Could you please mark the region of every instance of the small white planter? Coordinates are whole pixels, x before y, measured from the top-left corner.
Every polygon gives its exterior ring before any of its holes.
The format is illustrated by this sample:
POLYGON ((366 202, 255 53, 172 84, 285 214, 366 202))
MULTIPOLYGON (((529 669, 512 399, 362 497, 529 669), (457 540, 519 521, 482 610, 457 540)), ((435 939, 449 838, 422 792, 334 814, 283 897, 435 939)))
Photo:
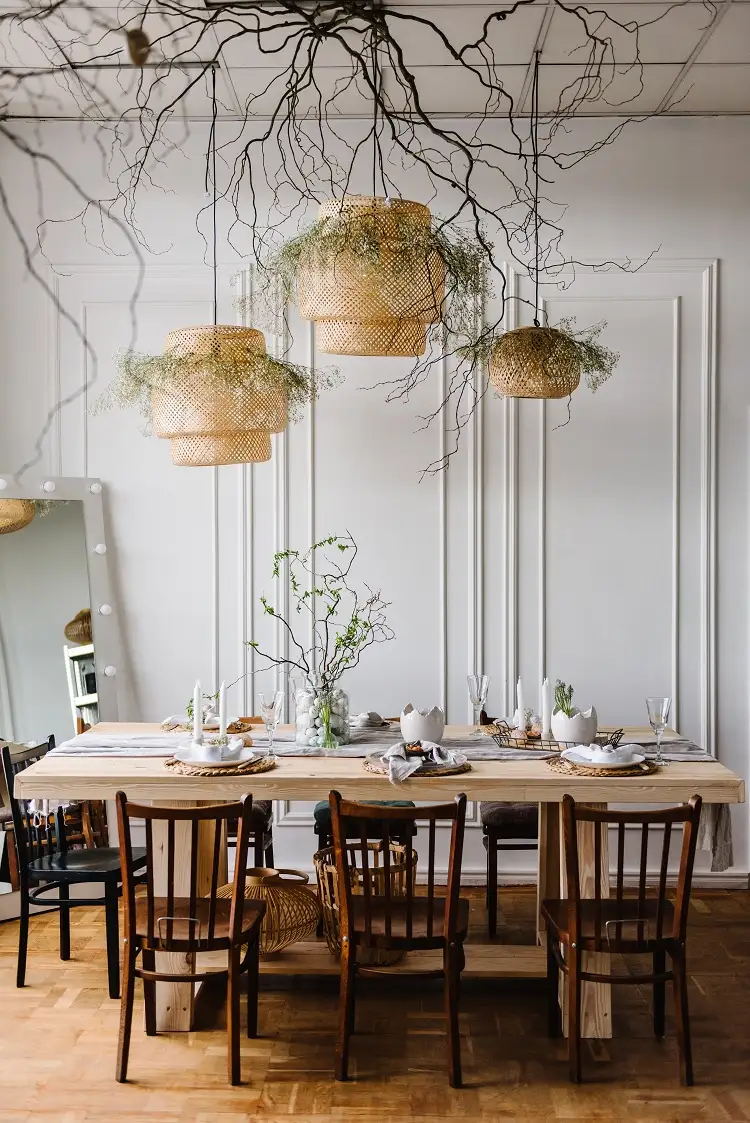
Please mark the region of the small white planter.
POLYGON ((594 706, 583 712, 574 707, 572 716, 569 717, 561 711, 554 712, 551 718, 551 729, 554 740, 560 742, 569 742, 575 744, 590 745, 595 739, 598 729, 598 718, 594 706))
POLYGON ((445 728, 445 718, 443 710, 437 706, 428 711, 415 709, 410 702, 404 709, 400 718, 400 727, 402 736, 405 742, 424 741, 440 742, 445 728))

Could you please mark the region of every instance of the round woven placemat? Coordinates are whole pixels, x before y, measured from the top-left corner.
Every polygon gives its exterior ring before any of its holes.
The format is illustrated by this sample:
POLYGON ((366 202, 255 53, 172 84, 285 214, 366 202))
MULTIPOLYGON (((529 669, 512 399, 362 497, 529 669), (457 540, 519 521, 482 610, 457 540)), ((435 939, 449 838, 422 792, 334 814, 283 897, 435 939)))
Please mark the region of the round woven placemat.
POLYGON ((195 776, 211 776, 226 775, 233 776, 267 772, 276 766, 276 762, 265 757, 261 757, 255 760, 241 763, 234 765, 212 765, 206 762, 202 762, 193 764, 179 761, 175 758, 169 758, 164 762, 167 769, 174 773, 195 776))
POLYGON ((654 773, 658 767, 653 761, 645 761, 631 766, 618 769, 604 768, 593 765, 580 765, 560 757, 552 757, 545 762, 550 769, 556 772, 573 775, 616 778, 634 776, 641 776, 654 773))
MULTIPOLYGON (((468 760, 460 764, 442 764, 431 766, 429 770, 413 772, 407 779, 455 775, 470 771, 472 767, 468 760)), ((386 761, 376 761, 366 757, 363 762, 365 770, 380 775, 388 775, 388 766, 386 761)))

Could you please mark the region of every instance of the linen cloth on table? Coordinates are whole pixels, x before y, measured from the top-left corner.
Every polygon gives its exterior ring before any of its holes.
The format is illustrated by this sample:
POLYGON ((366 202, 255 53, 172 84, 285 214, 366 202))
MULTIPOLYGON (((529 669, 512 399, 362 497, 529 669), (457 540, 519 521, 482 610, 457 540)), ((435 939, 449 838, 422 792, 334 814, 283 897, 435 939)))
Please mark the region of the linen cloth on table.
POLYGON ((423 751, 419 756, 407 756, 406 747, 406 742, 401 741, 387 749, 382 758, 388 765, 388 777, 391 784, 397 785, 407 779, 420 768, 426 759, 438 764, 449 765, 457 765, 465 763, 467 758, 465 754, 453 749, 446 748, 436 743, 423 740, 421 744, 423 751))
POLYGON ((169 757, 178 749, 188 747, 192 742, 192 734, 188 732, 155 734, 133 732, 110 735, 89 732, 76 736, 51 750, 47 755, 76 755, 162 757, 169 757))
POLYGON ((730 807, 726 804, 703 804, 698 831, 697 848, 702 851, 709 851, 711 855, 711 872, 724 872, 733 865, 732 829, 730 807))

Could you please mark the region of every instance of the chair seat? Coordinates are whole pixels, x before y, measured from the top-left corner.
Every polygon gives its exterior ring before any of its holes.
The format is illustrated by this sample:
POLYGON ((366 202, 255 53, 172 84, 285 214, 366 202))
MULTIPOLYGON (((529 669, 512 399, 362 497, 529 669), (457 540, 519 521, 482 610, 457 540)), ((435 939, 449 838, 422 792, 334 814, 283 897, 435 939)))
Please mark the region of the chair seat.
MULTIPOLYGON (((666 900, 662 906, 661 937, 657 939, 657 923, 659 904, 657 898, 648 898, 640 903, 637 899, 605 899, 598 902, 594 900, 581 900, 581 929, 579 935, 581 947, 590 950, 598 939, 605 947, 608 943, 622 951, 635 950, 640 945, 646 950, 656 945, 662 945, 671 941, 674 922, 674 905, 666 900), (645 921, 640 932, 637 921, 645 921), (617 921, 622 921, 623 927, 618 929, 617 921)), ((552 899, 542 901, 542 914, 561 942, 568 942, 569 920, 567 899, 552 899)))
MULTIPOLYGON (((405 899, 393 899, 388 903, 383 897, 372 897, 370 902, 371 932, 376 938, 406 940, 406 917, 407 903, 405 899), (390 905, 391 931, 390 936, 386 936, 386 905, 390 905)), ((443 898, 436 898, 433 903, 432 934, 428 937, 428 919, 429 901, 417 898, 412 901, 412 931, 408 941, 433 939, 438 943, 443 937, 445 907, 443 898)), ((352 896, 354 934, 363 934, 365 930, 366 904, 364 896, 352 896)), ((467 935, 469 915, 469 900, 458 898, 456 939, 463 941, 467 935)))
POLYGON ((0 829, 7 823, 12 823, 12 812, 10 807, 0 806, 0 829))
MULTIPOLYGON (((329 837, 332 833, 330 806, 327 800, 317 802, 313 812, 315 833, 324 837, 329 837)), ((416 825, 407 822, 394 824, 393 834, 398 837, 413 837, 416 833, 416 825)), ((403 800, 381 801, 363 801, 372 806, 395 807, 415 807, 414 801, 403 800)), ((388 822, 387 817, 382 820, 371 820, 371 838, 382 838, 384 822, 388 822)), ((352 828, 352 837, 360 838, 359 829, 352 828)))
MULTIPOLYGON (((169 912, 167 897, 155 897, 154 902, 154 918, 172 916, 175 920, 172 930, 172 944, 197 938, 196 925, 188 921, 195 920, 199 921, 201 941, 208 941, 211 902, 209 898, 197 898, 192 908, 189 898, 175 898, 169 912)), ((240 942, 247 942, 262 921, 266 910, 266 902, 247 898, 244 902, 240 942)), ((211 942, 224 941, 229 942, 230 930, 231 898, 215 900, 215 921, 211 942)), ((144 940, 148 933, 148 902, 146 898, 137 898, 136 903, 136 936, 144 940)), ((167 934, 166 924, 162 924, 162 934, 165 939, 167 934)))
MULTIPOLYGON (((34 880, 62 880, 70 882, 81 882, 107 880, 120 877, 120 851, 114 848, 97 848, 91 849, 71 850, 42 857, 29 863, 29 875, 34 880)), ((144 867, 146 860, 146 849, 133 847, 133 863, 136 868, 144 867)))
POLYGON ((480 815, 483 828, 491 830, 498 838, 511 839, 538 839, 538 804, 514 802, 481 802, 480 807, 480 815))
MULTIPOLYGON (((271 800, 253 800, 250 817, 251 832, 262 831, 268 833, 272 828, 272 817, 273 805, 271 800)), ((236 838, 238 825, 236 820, 229 820, 227 824, 227 837, 232 840, 236 838)))

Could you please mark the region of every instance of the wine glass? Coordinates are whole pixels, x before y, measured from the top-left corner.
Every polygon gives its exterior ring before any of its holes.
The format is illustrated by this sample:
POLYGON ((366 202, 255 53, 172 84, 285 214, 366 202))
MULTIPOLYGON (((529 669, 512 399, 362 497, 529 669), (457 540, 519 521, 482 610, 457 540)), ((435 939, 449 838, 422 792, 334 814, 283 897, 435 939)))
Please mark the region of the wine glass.
POLYGON ((275 760, 274 743, 275 732, 280 720, 281 712, 285 696, 283 691, 273 691, 259 694, 260 707, 269 742, 269 746, 267 755, 270 760, 275 760))
POLYGON ((654 759, 655 765, 665 766, 669 763, 663 758, 661 750, 661 739, 669 717, 671 699, 667 697, 647 697, 646 701, 649 721, 656 738, 656 755, 654 759))
POLYGON ((478 674, 471 674, 467 676, 468 689, 470 701, 474 711, 474 724, 476 728, 472 736, 474 738, 482 739, 482 735, 479 731, 480 713, 484 707, 487 699, 490 677, 486 675, 478 674))

